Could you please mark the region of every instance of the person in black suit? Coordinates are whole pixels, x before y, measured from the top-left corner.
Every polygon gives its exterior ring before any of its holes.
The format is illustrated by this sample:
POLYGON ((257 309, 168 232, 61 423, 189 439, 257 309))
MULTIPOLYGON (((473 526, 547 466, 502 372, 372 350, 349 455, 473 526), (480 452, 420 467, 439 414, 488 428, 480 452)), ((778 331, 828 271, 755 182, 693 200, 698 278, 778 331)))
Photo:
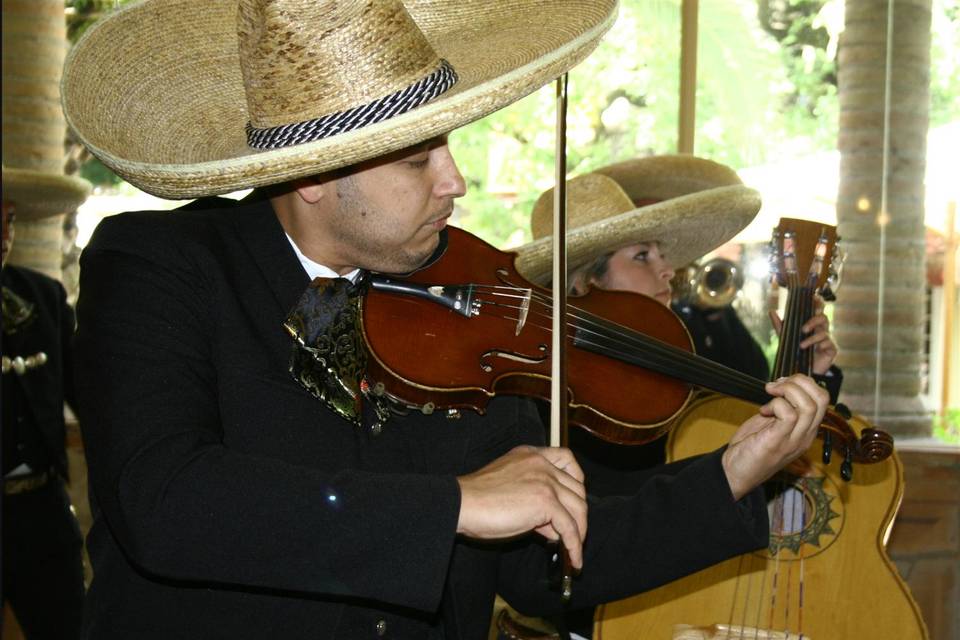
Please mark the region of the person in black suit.
POLYGON ((85 637, 485 638, 496 591, 522 610, 556 613, 563 605, 548 579, 558 554, 544 539, 559 541, 580 573, 573 586, 573 603, 581 605, 623 597, 764 544, 769 526, 757 485, 808 445, 826 405, 826 395, 802 375, 769 387, 777 397, 743 427, 730 447, 661 470, 630 497, 587 504, 580 468, 568 450, 546 447, 533 403, 514 397, 492 399, 484 415, 397 406, 368 377, 358 313, 371 272, 405 273, 442 256, 446 245, 445 223, 466 186, 447 145, 446 132, 517 99, 583 59, 614 19, 615 2, 575 2, 570 6, 466 0, 427 3, 251 1, 190 4, 151 0, 116 13, 86 33, 70 54, 62 82, 66 117, 87 147, 134 185, 170 197, 205 196, 258 186, 244 201, 203 198, 175 212, 133 212, 104 220, 82 254, 77 346, 81 413, 95 521, 87 542, 95 572, 85 608, 85 637))
POLYGON ((68 468, 65 447, 64 401, 77 410, 73 381, 72 338, 75 318, 61 283, 38 272, 9 264, 7 259, 14 237, 14 215, 28 220, 64 212, 79 205, 90 190, 86 181, 27 170, 3 168, 3 202, 2 295, 3 330, 2 341, 2 459, 3 487, 2 532, 3 600, 9 603, 27 639, 79 638, 84 587, 81 535, 64 486, 68 468))

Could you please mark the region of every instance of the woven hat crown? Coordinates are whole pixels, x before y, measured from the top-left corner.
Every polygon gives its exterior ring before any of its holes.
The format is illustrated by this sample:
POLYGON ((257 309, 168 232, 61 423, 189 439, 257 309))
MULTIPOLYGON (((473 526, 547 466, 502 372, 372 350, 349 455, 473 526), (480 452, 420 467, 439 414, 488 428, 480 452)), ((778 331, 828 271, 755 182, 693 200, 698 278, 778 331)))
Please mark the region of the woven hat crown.
MULTIPOLYGON (((573 178, 567 182, 567 196, 568 228, 573 229, 611 218, 636 208, 630 198, 615 180, 599 173, 590 173, 573 178)), ((534 206, 531 216, 531 230, 534 240, 552 235, 552 224, 554 189, 551 188, 540 195, 534 206)))
POLYGON ((435 52, 400 0, 241 0, 238 9, 238 32, 240 61, 249 115, 248 138, 252 147, 275 148, 326 137, 410 109, 442 93, 455 82, 455 74, 435 52), (431 83, 431 74, 439 75, 431 83))

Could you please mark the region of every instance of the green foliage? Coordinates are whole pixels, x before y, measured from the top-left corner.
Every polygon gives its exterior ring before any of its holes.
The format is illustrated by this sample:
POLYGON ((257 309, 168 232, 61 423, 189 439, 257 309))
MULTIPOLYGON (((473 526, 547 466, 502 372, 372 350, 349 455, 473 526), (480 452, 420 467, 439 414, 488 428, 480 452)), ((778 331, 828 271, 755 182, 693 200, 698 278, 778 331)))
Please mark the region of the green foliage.
POLYGON ((931 127, 949 123, 960 118, 960 44, 960 0, 933 0, 933 7, 931 37, 930 110, 930 123, 931 127))
MULTIPOLYGON (((680 0, 624 0, 618 20, 596 51, 570 74, 567 132, 568 171, 573 176, 610 163, 642 155, 674 153, 677 140, 680 43, 680 0)), ((777 44, 756 22, 753 0, 726 0, 700 4, 697 121, 697 153, 737 168, 770 160, 785 153, 787 137, 805 124, 808 133, 824 128, 812 116, 804 123, 790 123, 782 107, 793 84, 788 81, 777 44)), ((497 245, 515 245, 529 240, 528 215, 537 196, 554 183, 555 88, 550 86, 483 120, 456 131, 450 141, 471 190, 461 201, 463 216, 458 223, 497 245)), ((804 152, 816 149, 813 143, 805 143, 804 152)))
POLYGON ((933 423, 933 433, 934 437, 947 443, 960 445, 960 408, 947 408, 943 416, 934 416, 933 423))
POLYGON ((91 156, 80 166, 79 175, 94 185, 103 186, 116 186, 123 183, 122 179, 111 170, 104 165, 94 156, 91 156))
POLYGON ((135 0, 65 0, 65 4, 67 19, 67 34, 70 42, 76 42, 87 28, 103 16, 108 14, 112 11, 135 0))
POLYGON ((769 371, 774 371, 777 352, 779 348, 779 336, 776 332, 771 330, 769 333, 769 341, 765 342, 760 342, 763 352, 768 364, 769 371))

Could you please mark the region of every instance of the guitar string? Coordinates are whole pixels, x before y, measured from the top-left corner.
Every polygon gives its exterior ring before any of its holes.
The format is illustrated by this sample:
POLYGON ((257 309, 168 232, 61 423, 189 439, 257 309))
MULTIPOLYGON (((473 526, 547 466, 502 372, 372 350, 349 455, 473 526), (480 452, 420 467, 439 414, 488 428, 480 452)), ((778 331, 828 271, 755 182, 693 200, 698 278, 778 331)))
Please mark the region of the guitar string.
MULTIPOLYGON (((776 360, 777 368, 774 377, 796 371, 802 371, 809 368, 809 364, 804 357, 808 350, 799 348, 801 328, 806 318, 812 317, 812 296, 793 295, 797 292, 806 293, 797 284, 794 278, 790 278, 787 309, 781 332, 784 341, 783 348, 779 349, 776 360)), ((785 525, 784 511, 787 493, 791 488, 784 475, 779 482, 778 490, 773 509, 775 516, 774 531, 781 536, 785 525)), ((776 603, 780 585, 780 556, 781 548, 778 544, 773 564, 773 575, 770 580, 771 586, 769 619, 767 628, 772 630, 775 626, 775 618, 776 603)), ((759 637, 760 625, 760 615, 767 580, 766 576, 770 563, 763 560, 764 570, 757 602, 756 616, 753 626, 753 634, 755 639, 759 637)), ((789 636, 790 593, 792 581, 792 562, 787 575, 784 617, 785 633, 789 636)), ((791 505, 792 512, 789 527, 793 531, 798 520, 796 495, 791 505)), ((798 594, 798 608, 802 608, 803 590, 803 555, 800 560, 801 579, 798 594)), ((800 532, 805 526, 805 502, 801 491, 800 498, 800 532)), ((738 573, 734 594, 734 602, 739 589, 739 579, 742 574, 738 573)), ((744 611, 749 609, 749 588, 744 607, 744 611)), ((747 626, 742 624, 739 634, 742 638, 747 626)), ((802 625, 798 630, 802 636, 802 625)))

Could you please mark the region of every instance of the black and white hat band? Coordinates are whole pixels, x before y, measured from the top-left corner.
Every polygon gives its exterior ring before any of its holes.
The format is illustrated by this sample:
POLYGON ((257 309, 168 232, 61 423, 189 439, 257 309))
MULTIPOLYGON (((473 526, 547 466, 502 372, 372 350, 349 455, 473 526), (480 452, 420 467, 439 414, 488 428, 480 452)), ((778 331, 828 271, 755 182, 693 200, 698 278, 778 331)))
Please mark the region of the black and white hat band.
POLYGON ((248 146, 258 149, 276 149, 319 140, 367 126, 402 114, 426 103, 444 93, 457 82, 458 77, 452 66, 442 58, 437 69, 422 79, 399 91, 360 106, 303 122, 267 128, 255 128, 249 122, 246 127, 248 146))

